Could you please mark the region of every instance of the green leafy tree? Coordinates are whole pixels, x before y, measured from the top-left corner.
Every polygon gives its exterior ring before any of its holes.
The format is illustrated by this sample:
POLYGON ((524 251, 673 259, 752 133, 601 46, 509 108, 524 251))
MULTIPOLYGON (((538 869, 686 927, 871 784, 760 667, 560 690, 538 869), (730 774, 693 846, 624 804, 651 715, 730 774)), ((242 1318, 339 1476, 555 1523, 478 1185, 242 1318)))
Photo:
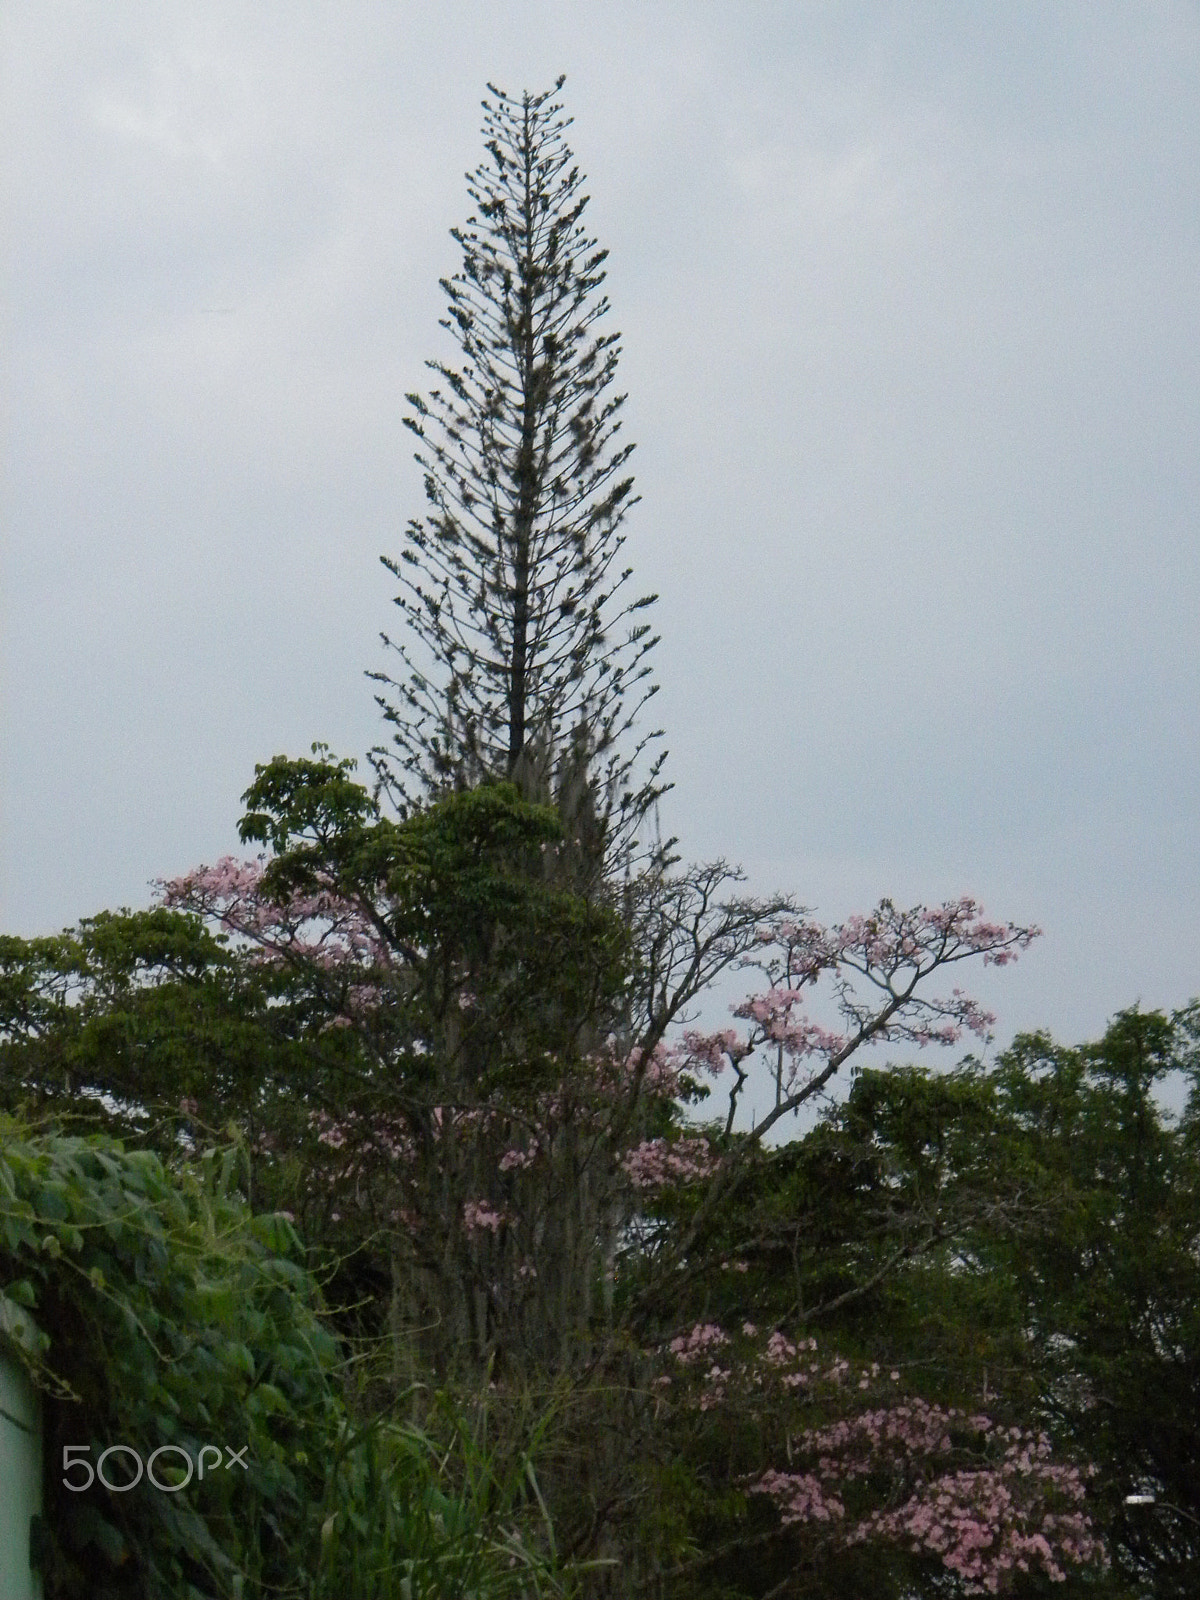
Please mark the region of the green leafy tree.
POLYGON ((1200 1093, 1197 1070, 1197 1008, 1172 1016, 1135 1009, 1118 1014, 1100 1042, 1066 1050, 1042 1035, 1019 1039, 999 1064, 998 1086, 1005 1115, 1017 1127, 1023 1170, 1041 1202, 1029 1225, 1008 1241, 1007 1263, 1036 1362, 1042 1402, 1055 1425, 1076 1438, 1098 1466, 1097 1492, 1108 1507, 1108 1531, 1115 1563, 1133 1592, 1160 1600, 1182 1600, 1200 1587, 1200 1225, 1200 1153, 1195 1134, 1200 1093), (1172 1073, 1191 1081, 1185 1116, 1177 1123, 1166 1116, 1156 1093, 1172 1073), (1130 1495, 1149 1496, 1152 1503, 1127 1503, 1130 1495))
MULTIPOLYGON (((284 1006, 280 974, 249 966, 223 935, 206 928, 199 917, 163 906, 144 911, 103 912, 58 935, 39 939, 0 938, 0 1105, 78 1125, 89 1123, 169 1153, 187 1139, 221 1137, 231 1121, 251 1146, 264 1128, 289 1121, 289 1100, 305 1051, 296 1014, 284 1006)), ((338 1041, 326 1041, 321 1048, 331 1058, 338 1041)))

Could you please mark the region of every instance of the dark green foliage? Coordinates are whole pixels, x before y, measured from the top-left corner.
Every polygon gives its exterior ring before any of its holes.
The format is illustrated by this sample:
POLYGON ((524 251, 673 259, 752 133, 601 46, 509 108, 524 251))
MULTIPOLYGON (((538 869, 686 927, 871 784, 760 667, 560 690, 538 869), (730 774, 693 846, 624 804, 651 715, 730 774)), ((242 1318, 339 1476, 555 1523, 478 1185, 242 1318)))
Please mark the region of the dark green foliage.
POLYGON ((1007 1262, 1037 1365, 1042 1403, 1053 1424, 1069 1433, 1098 1465, 1097 1494, 1106 1507, 1115 1562, 1137 1593, 1178 1600, 1200 1591, 1200 1151, 1195 1140, 1200 1081, 1197 1075, 1197 1008, 1173 1016, 1132 1010, 1120 1014, 1099 1043, 1074 1050, 1059 1048, 1043 1035, 1020 1039, 1000 1063, 997 1084, 1022 1168, 1038 1202, 1028 1224, 1010 1243, 1007 1262), (1177 1126, 1164 1117, 1154 1092, 1172 1072, 1191 1079, 1186 1115, 1177 1126), (1156 1505, 1126 1506, 1129 1493, 1153 1494, 1156 1505))
MULTIPOLYGON (((247 794, 243 838, 271 843, 276 851, 263 879, 263 891, 286 904, 291 897, 323 892, 353 913, 375 952, 351 970, 355 982, 374 993, 353 1015, 356 1034, 367 1041, 375 1110, 407 1102, 414 1088, 435 1072, 443 1089, 478 1095, 501 1074, 511 1086, 525 1072, 538 1085, 548 1070, 558 1071, 620 1004, 628 971, 628 935, 614 913, 559 886, 545 865, 562 843, 562 824, 554 808, 528 804, 512 784, 499 783, 454 793, 399 823, 381 818, 365 790, 348 778, 349 764, 280 759, 260 769, 247 794)), ((300 959, 296 980, 323 983, 311 960, 300 959)), ((333 1015, 346 997, 325 982, 333 1015)), ((338 1110, 361 1109, 342 1100, 338 1110)))
MULTIPOLYGON (((237 1193, 237 1151, 212 1152, 197 1164, 168 1171, 156 1156, 95 1137, 36 1136, 8 1121, 0 1132, 0 1317, 45 1396, 45 1581, 47 1600, 115 1600, 119 1597, 230 1596, 253 1592, 304 1593, 315 1547, 313 1513, 324 1497, 327 1454, 342 1412, 334 1380, 338 1352, 317 1314, 314 1289, 297 1259, 299 1241, 282 1217, 251 1217, 237 1193), (97 1482, 80 1494, 63 1487, 63 1447, 90 1446, 90 1461, 113 1444, 128 1445, 145 1463, 160 1445, 178 1445, 196 1462, 203 1446, 245 1451, 246 1470, 213 1466, 175 1493, 153 1488, 145 1478, 127 1493, 112 1493, 97 1482)), ((162 1481, 182 1481, 186 1464, 177 1450, 159 1458, 154 1474, 162 1481)), ((132 1457, 118 1455, 105 1466, 110 1482, 134 1476, 132 1457)))
POLYGON ((341 1443, 322 1521, 320 1578, 312 1600, 346 1600, 347 1596, 369 1595, 374 1600, 530 1600, 539 1595, 565 1595, 575 1589, 556 1558, 553 1530, 546 1515, 531 1454, 536 1438, 508 1456, 494 1439, 486 1405, 477 1405, 473 1421, 451 1409, 441 1397, 424 1425, 373 1422, 341 1443))
MULTIPOLYGON (((315 1286, 298 1262, 298 1239, 286 1217, 249 1214, 237 1191, 244 1174, 241 1152, 231 1147, 168 1168, 150 1151, 127 1151, 111 1139, 39 1134, 7 1119, 0 1128, 0 1334, 43 1391, 45 1482, 38 1546, 47 1600, 240 1600, 260 1594, 295 1600, 338 1600, 360 1594, 400 1600, 505 1600, 566 1591, 540 1501, 532 1456, 539 1429, 514 1452, 500 1452, 484 1410, 470 1423, 442 1397, 429 1397, 426 1428, 345 1405, 352 1373, 325 1323, 315 1286), (174 1446, 152 1464, 157 1489, 144 1476, 127 1492, 113 1492, 97 1480, 77 1494, 62 1481, 83 1484, 108 1445, 127 1445, 147 1468, 157 1448, 174 1446), (182 1450, 195 1466, 207 1445, 204 1474, 188 1473, 182 1450), (228 1458, 240 1450, 245 1470, 228 1458)), ((108 1457, 102 1476, 119 1485, 137 1474, 129 1451, 108 1457)))
POLYGON ((102 913, 59 935, 30 941, 8 936, 0 939, 0 1105, 107 1127, 119 1133, 170 1151, 182 1129, 219 1129, 234 1119, 250 1140, 279 1113, 279 1076, 287 1077, 296 1038, 287 1014, 276 1007, 278 985, 271 974, 252 970, 196 917, 161 905, 149 911, 102 913))
MULTIPOLYGON (((1047 1429, 1065 1457, 1095 1464, 1088 1501, 1114 1561, 1108 1575, 1072 1575, 1064 1586, 1026 1579, 1021 1593, 1095 1594, 1177 1600, 1200 1591, 1200 1161, 1196 1007, 1175 1016, 1125 1011, 1097 1044, 1066 1050, 1044 1036, 1023 1036, 988 1070, 971 1061, 946 1077, 909 1067, 862 1071, 846 1102, 799 1142, 759 1152, 725 1203, 706 1221, 669 1300, 658 1297, 642 1329, 651 1343, 703 1321, 734 1330, 744 1319, 899 1372, 906 1393, 988 1414, 1002 1424, 1047 1429), (1175 1122, 1163 1112, 1155 1092, 1172 1073, 1192 1080, 1187 1111, 1175 1122), (1133 1492, 1152 1495, 1155 1504, 1125 1505, 1133 1492)), ((897 1553, 846 1551, 820 1527, 782 1538, 762 1502, 739 1500, 739 1487, 787 1442, 769 1437, 775 1418, 747 1407, 734 1419, 682 1413, 643 1434, 643 1532, 658 1568, 678 1575, 660 1591, 671 1595, 898 1595, 959 1592, 946 1575, 897 1553)), ((679 1191, 649 1207, 648 1240, 690 1224, 696 1201, 679 1191)))

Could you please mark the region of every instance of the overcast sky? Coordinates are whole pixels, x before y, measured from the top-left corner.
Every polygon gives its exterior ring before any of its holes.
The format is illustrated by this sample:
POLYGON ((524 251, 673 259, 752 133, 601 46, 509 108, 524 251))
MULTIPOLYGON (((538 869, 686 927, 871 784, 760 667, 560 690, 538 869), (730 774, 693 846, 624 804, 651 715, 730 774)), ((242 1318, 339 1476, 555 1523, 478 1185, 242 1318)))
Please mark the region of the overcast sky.
POLYGON ((640 494, 625 547, 643 587, 659 591, 658 711, 671 750, 666 820, 688 856, 740 860, 757 889, 787 888, 831 919, 887 896, 908 903, 971 891, 997 916, 1040 923, 1046 935, 1020 965, 977 986, 1000 1016, 998 1036, 1044 1024, 1066 1040, 1094 1036, 1122 1005, 1177 1006, 1200 990, 1200 550, 1195 519, 1200 482, 1200 14, 1195 3, 873 3, 461 0, 430 3, 6 0, 2 24, 6 226, 1 931, 36 934, 115 904, 146 905, 150 880, 235 849, 239 798, 257 762, 318 740, 361 756, 382 731, 364 670, 381 667, 394 585, 379 563, 423 501, 403 405, 432 355, 451 358, 436 281, 458 264, 447 230, 466 219, 485 82, 539 91, 561 73, 608 274, 640 494))

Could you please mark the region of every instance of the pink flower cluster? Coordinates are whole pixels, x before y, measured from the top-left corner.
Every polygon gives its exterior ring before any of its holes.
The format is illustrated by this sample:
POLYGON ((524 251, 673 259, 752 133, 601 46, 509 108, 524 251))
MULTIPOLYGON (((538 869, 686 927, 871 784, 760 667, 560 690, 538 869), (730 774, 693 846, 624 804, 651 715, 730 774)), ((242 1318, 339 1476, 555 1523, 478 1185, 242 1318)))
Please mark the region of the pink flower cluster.
POLYGON ((309 1115, 309 1125, 317 1129, 317 1142, 333 1150, 352 1148, 354 1154, 350 1165, 341 1170, 340 1176, 349 1176, 363 1157, 384 1156, 389 1163, 408 1165, 416 1152, 411 1137, 402 1129, 387 1124, 376 1122, 368 1126, 363 1119, 354 1113, 348 1113, 342 1120, 335 1120, 321 1110, 309 1115))
POLYGON ((730 1344, 729 1336, 716 1324, 697 1324, 687 1334, 679 1336, 670 1342, 668 1349, 677 1362, 684 1368, 706 1366, 698 1404, 701 1411, 707 1411, 725 1399, 726 1393, 725 1385, 731 1374, 730 1368, 721 1366, 714 1356, 730 1344))
POLYGON ((784 1527, 839 1522, 849 1544, 879 1541, 935 1556, 962 1580, 967 1593, 998 1593, 1010 1586, 1018 1573, 1038 1570, 1053 1581, 1062 1581, 1068 1566, 1104 1566, 1107 1557, 1086 1516, 1084 1474, 1077 1466, 1054 1461, 1049 1438, 1014 1427, 998 1429, 989 1417, 880 1389, 899 1380, 896 1370, 884 1374, 877 1362, 858 1368, 842 1357, 820 1360, 815 1339, 792 1340, 776 1329, 763 1340, 752 1323, 744 1323, 740 1348, 718 1323, 703 1323, 671 1341, 666 1350, 686 1387, 680 1399, 704 1412, 728 1403, 742 1413, 762 1406, 777 1425, 792 1406, 842 1407, 844 1414, 812 1426, 787 1428, 788 1469, 768 1468, 747 1486, 774 1501, 784 1527), (881 1473, 903 1497, 897 1506, 849 1512, 846 1488, 855 1484, 859 1500, 881 1473), (861 1410, 847 1409, 863 1390, 869 1395, 861 1410), (869 1403, 872 1391, 885 1403, 869 1403))
POLYGON ((527 1169, 533 1165, 537 1158, 538 1148, 536 1144, 527 1148, 511 1147, 501 1155, 498 1165, 501 1172, 507 1172, 527 1169))
POLYGON ((868 916, 855 916, 832 928, 785 917, 757 931, 760 954, 746 963, 763 972, 768 985, 733 1008, 734 1016, 751 1024, 745 1037, 728 1028, 707 1034, 691 1029, 683 1037, 683 1067, 718 1075, 731 1066, 735 1077, 730 1114, 747 1077, 741 1063, 758 1049, 769 1051, 776 1084, 776 1105, 764 1120, 759 1134, 819 1090, 852 1054, 868 1043, 954 1044, 968 1031, 985 1037, 995 1018, 958 987, 940 996, 925 993, 926 980, 945 967, 976 956, 986 965, 1007 965, 1037 937, 1038 929, 986 921, 974 899, 964 898, 941 905, 900 910, 886 899, 868 916), (842 1026, 830 1027, 803 1014, 804 990, 816 984, 826 976, 842 1026))
POLYGON ((841 1501, 816 1478, 809 1474, 782 1473, 771 1469, 750 1485, 750 1492, 766 1495, 776 1503, 784 1526, 799 1522, 828 1521, 845 1517, 845 1508, 841 1501))
POLYGON ((702 1180, 716 1171, 717 1159, 705 1138, 684 1136, 671 1140, 661 1138, 645 1141, 625 1153, 621 1160, 623 1168, 634 1189, 659 1188, 702 1180))
POLYGON ((674 1098, 679 1089, 680 1053, 677 1047, 670 1047, 660 1042, 648 1053, 636 1046, 623 1057, 616 1051, 615 1039, 610 1044, 605 1057, 608 1067, 608 1077, 613 1081, 621 1082, 627 1089, 636 1079, 644 1093, 667 1099, 674 1098))
POLYGON ((1104 1566, 1105 1552, 1081 1506, 1085 1492, 1077 1469, 1041 1463, 1025 1472, 1025 1484, 1014 1481, 1012 1462, 1007 1460, 1000 1469, 950 1472, 916 1493, 894 1511, 872 1513, 850 1535, 850 1543, 885 1537, 931 1553, 962 1578, 968 1593, 1000 1593, 1017 1574, 1040 1568, 1052 1582, 1066 1581, 1065 1564, 1104 1566), (1045 1510, 1046 1504, 1061 1501, 1073 1509, 1057 1512, 1045 1510))
POLYGON ((492 1209, 486 1202, 476 1201, 466 1201, 463 1205, 462 1212, 464 1228, 468 1234, 489 1230, 493 1235, 497 1235, 508 1219, 502 1212, 492 1209))
MULTIPOLYGON (((177 878, 157 883, 163 904, 190 911, 214 922, 225 932, 246 941, 265 965, 303 960, 323 969, 336 970, 350 963, 363 968, 376 968, 390 964, 390 950, 363 910, 328 887, 278 903, 263 892, 264 860, 244 861, 226 855, 211 866, 201 866, 177 878)), ((367 992, 360 989, 356 998, 362 1002, 367 992)))
POLYGON ((668 1348, 675 1359, 685 1366, 694 1365, 708 1358, 716 1351, 728 1346, 730 1342, 729 1336, 717 1324, 696 1324, 687 1334, 678 1336, 669 1343, 668 1348))
POLYGON ((752 1052, 753 1046, 749 1040, 739 1035, 736 1030, 730 1028, 706 1035, 692 1029, 684 1030, 681 1057, 688 1067, 702 1069, 714 1076, 719 1076, 730 1062, 735 1064, 752 1052))

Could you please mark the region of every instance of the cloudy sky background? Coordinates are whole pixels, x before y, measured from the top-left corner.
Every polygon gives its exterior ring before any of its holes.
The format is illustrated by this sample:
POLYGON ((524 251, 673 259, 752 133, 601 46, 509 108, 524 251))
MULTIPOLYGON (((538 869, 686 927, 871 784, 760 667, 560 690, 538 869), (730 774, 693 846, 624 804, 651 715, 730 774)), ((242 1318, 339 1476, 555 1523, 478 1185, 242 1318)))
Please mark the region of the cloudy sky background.
POLYGON ((576 153, 590 180, 592 230, 611 251, 609 282, 641 502, 629 521, 627 550, 643 587, 661 592, 658 713, 671 749, 667 823, 689 856, 740 860, 756 889, 789 888, 830 919, 889 895, 907 903, 971 891, 995 914, 1041 924, 1046 935, 1018 967, 975 985, 1000 1014, 998 1037, 1044 1024, 1066 1040, 1092 1036, 1125 1004, 1176 1006, 1200 990, 1200 550, 1195 521, 1200 478, 1200 11, 1189 3, 867 4, 620 0, 126 4, 7 0, 2 27, 6 221, 0 932, 46 933, 105 906, 147 904, 150 880, 235 849, 239 798, 259 760, 321 740, 361 756, 381 734, 370 684, 394 586, 377 561, 423 504, 402 402, 431 356, 451 357, 436 280, 457 266, 448 228, 465 220, 485 81, 540 90, 565 71, 576 153))

